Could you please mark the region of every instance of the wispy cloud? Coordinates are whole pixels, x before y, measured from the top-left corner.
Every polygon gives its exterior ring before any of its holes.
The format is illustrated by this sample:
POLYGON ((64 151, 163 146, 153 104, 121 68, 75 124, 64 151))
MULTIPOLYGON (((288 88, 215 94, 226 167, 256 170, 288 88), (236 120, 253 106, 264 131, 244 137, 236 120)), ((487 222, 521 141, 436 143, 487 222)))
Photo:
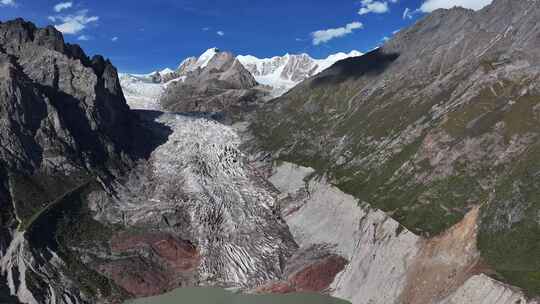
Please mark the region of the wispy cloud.
POLYGON ((82 41, 87 41, 91 39, 91 37, 86 35, 80 35, 77 39, 77 40, 82 41))
POLYGON ((358 12, 359 15, 363 15, 367 14, 372 13, 380 14, 388 12, 390 10, 389 5, 389 3, 396 3, 399 1, 397 0, 387 0, 383 1, 373 0, 361 0, 361 7, 359 11, 358 12))
POLYGON ((414 18, 415 15, 422 13, 423 12, 418 9, 417 10, 413 10, 407 7, 403 12, 403 19, 410 19, 414 18))
POLYGON ((114 37, 112 37, 111 40, 112 42, 116 42, 120 39, 116 36, 114 37))
POLYGON ((0 6, 13 6, 13 7, 17 5, 17 3, 13 0, 0 0, 0 6))
POLYGON ((226 34, 222 31, 217 31, 216 34, 220 36, 224 36, 226 34))
POLYGON ((62 22, 55 25, 56 29, 65 34, 76 34, 80 32, 85 29, 88 24, 97 22, 100 18, 97 16, 88 16, 88 10, 81 10, 76 13, 68 15, 63 15, 49 16, 49 20, 53 22, 62 22))
POLYGON ((421 6, 419 10, 426 13, 431 12, 437 9, 442 8, 449 9, 457 6, 471 9, 478 10, 490 4, 493 0, 426 0, 421 6))
POLYGON ((360 22, 352 22, 343 27, 326 29, 324 30, 320 30, 316 31, 311 34, 312 40, 313 45, 319 45, 327 42, 333 39, 341 37, 353 33, 354 30, 363 28, 363 24, 360 22))
POLYGON ((73 6, 73 2, 63 2, 56 4, 53 8, 55 12, 61 12, 63 10, 71 8, 73 6))
POLYGON ((210 29, 210 27, 204 27, 203 26, 202 31, 209 31, 210 29))

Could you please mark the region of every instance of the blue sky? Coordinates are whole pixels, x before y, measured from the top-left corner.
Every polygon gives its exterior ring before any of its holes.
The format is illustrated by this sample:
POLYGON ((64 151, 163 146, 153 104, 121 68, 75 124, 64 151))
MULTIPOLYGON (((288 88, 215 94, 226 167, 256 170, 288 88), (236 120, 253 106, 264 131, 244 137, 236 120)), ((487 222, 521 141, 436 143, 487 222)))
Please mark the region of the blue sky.
POLYGON ((429 11, 440 7, 453 6, 452 2, 475 9, 482 7, 492 0, 232 0, 226 1, 204 0, 86 0, 76 1, 20 0, 0 0, 0 20, 5 21, 17 17, 22 17, 41 26, 52 24, 64 33, 66 41, 80 44, 89 55, 102 54, 111 59, 120 70, 126 72, 146 72, 167 67, 175 68, 183 58, 199 54, 212 46, 238 54, 268 57, 290 53, 307 53, 316 58, 321 58, 340 51, 348 52, 354 49, 365 52, 379 45, 385 37, 390 37, 393 32, 409 25, 429 11))

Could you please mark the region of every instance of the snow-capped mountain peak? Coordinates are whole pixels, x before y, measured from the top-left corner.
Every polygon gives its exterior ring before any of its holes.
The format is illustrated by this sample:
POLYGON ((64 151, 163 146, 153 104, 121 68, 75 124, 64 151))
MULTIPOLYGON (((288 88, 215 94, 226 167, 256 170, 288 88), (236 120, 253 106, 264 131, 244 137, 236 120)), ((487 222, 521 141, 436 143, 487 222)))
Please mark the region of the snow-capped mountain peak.
POLYGON ((237 56, 238 60, 250 71, 259 83, 273 87, 276 95, 282 94, 300 82, 323 71, 338 61, 350 57, 362 56, 361 52, 353 50, 349 53, 339 53, 331 55, 324 59, 314 59, 307 54, 287 54, 270 58, 259 58, 249 55, 242 56, 237 56))
POLYGON ((197 65, 201 68, 202 68, 206 67, 213 57, 221 51, 219 49, 214 47, 207 50, 199 57, 197 61, 197 65))
POLYGON ((162 76, 165 75, 171 74, 175 72, 175 71, 169 68, 166 68, 164 69, 159 72, 162 76))
POLYGON ((216 55, 220 53, 219 49, 214 47, 209 49, 204 52, 198 57, 189 57, 183 60, 180 64, 176 72, 180 75, 183 75, 189 72, 195 71, 200 68, 202 69, 206 67, 209 63, 216 55))

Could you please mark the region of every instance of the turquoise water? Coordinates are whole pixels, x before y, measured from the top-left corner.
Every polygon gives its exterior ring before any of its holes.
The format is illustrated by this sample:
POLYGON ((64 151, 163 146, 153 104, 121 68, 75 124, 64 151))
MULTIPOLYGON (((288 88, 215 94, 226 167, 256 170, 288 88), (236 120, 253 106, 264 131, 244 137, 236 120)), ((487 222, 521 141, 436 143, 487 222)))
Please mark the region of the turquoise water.
POLYGON ((301 294, 279 295, 250 295, 236 294, 222 289, 214 288, 180 288, 166 294, 158 296, 128 301, 124 304, 350 304, 349 302, 325 296, 314 294, 301 294))

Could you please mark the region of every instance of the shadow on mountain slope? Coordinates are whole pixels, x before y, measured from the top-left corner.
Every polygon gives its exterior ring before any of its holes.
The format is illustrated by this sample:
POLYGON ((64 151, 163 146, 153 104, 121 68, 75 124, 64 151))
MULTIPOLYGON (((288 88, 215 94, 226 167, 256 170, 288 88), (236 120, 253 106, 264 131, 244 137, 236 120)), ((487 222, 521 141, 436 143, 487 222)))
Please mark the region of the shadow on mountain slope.
POLYGON ((339 61, 319 75, 314 78, 311 84, 312 87, 328 84, 336 84, 351 79, 357 79, 365 75, 376 75, 385 71, 387 67, 399 57, 399 54, 395 53, 386 54, 381 49, 377 49, 362 56, 349 58, 339 61))

